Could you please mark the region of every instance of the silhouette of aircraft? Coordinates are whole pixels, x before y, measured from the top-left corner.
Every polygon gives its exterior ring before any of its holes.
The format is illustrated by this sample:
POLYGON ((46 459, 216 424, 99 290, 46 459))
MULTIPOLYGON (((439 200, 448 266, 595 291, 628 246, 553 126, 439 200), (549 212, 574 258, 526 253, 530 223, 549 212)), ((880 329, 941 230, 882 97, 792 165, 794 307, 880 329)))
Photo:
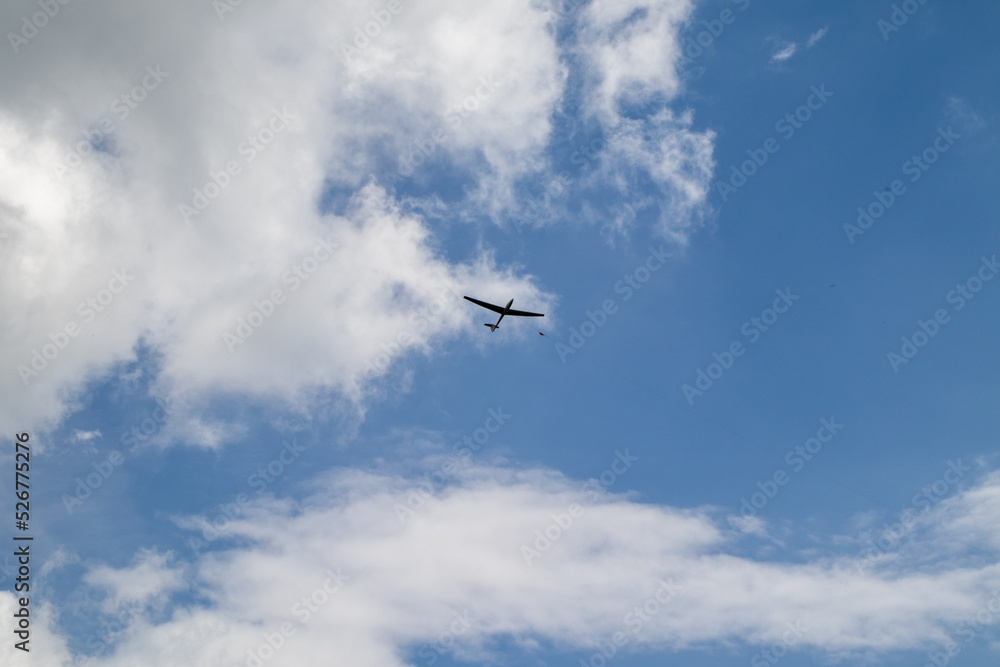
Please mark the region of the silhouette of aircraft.
POLYGON ((493 333, 505 316, 544 317, 544 314, 521 311, 511 309, 513 298, 504 306, 499 306, 481 301, 464 295, 465 299, 475 304, 492 311, 501 314, 496 324, 485 323, 493 333))

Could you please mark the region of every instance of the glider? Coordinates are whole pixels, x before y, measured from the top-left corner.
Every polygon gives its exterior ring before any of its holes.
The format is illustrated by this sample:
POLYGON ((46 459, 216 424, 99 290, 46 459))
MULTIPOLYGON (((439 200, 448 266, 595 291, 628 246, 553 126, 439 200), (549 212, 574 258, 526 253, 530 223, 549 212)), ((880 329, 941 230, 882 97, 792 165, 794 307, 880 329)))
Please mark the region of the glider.
POLYGON ((543 314, 514 310, 510 309, 513 302, 513 298, 504 306, 499 306, 481 301, 464 295, 464 299, 501 315, 496 324, 485 323, 485 326, 489 326, 492 333, 499 325, 504 316, 545 317, 543 314))

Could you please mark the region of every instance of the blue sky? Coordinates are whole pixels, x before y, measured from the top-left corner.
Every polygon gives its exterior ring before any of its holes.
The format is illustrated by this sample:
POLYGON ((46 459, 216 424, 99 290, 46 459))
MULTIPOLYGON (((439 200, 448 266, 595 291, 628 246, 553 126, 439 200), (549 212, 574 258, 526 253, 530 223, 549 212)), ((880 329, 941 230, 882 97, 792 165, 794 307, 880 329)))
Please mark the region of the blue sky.
MULTIPOLYGON (((996 451, 999 285, 997 83, 994 3, 589 2, 561 14, 546 4, 309 6, 291 0, 270 6, 141 8, 64 6, 30 37, 8 38, 0 128, 0 251, 6 261, 0 293, 12 324, 4 343, 4 427, 32 433, 33 665, 199 664, 530 665, 995 664, 1000 645, 1000 476, 996 451), (461 294, 547 313, 545 319, 506 319, 494 334, 481 325, 494 316, 460 299, 461 294), (81 331, 31 375, 31 356, 71 322, 81 331), (124 93, 136 108, 111 131, 92 134, 124 93), (109 304, 88 319, 81 304, 108 287, 109 304), (381 22, 348 58, 342 52, 372 20, 381 22), (163 80, 142 79, 154 64, 169 72, 163 80), (255 135, 262 145, 252 158, 241 148, 255 135), (83 157, 61 174, 70 149, 83 157), (858 228, 859 207, 876 218, 858 228), (133 275, 118 292, 111 277, 133 275)), ((23 1, 0 9, 0 23, 16 32, 38 7, 23 1)), ((15 610, 9 562, 1 562, 0 609, 15 610)), ((6 639, 3 664, 30 664, 6 639)))

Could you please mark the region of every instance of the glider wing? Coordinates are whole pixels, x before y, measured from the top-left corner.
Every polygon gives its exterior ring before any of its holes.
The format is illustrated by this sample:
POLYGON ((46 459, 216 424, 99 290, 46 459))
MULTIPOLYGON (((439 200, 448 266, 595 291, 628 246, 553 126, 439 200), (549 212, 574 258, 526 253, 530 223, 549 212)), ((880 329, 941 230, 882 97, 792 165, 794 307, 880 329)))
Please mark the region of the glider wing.
MULTIPOLYGON (((500 306, 493 305, 467 296, 464 296, 465 299, 475 304, 497 313, 504 313, 504 308, 500 306)), ((514 311, 511 311, 512 314, 514 311)))
POLYGON ((511 310, 506 314, 509 316, 514 316, 537 317, 543 317, 544 314, 535 313, 515 310, 511 310))

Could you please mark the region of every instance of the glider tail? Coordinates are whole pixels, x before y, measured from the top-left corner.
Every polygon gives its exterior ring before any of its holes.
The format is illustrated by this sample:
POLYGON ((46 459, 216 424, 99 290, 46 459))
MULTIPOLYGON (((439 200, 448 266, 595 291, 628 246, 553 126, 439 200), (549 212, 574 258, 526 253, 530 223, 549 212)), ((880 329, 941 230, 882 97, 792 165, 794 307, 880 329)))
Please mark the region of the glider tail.
POLYGON ((484 325, 490 328, 491 332, 495 331, 495 329, 499 326, 497 325, 488 323, 484 323, 484 325))

